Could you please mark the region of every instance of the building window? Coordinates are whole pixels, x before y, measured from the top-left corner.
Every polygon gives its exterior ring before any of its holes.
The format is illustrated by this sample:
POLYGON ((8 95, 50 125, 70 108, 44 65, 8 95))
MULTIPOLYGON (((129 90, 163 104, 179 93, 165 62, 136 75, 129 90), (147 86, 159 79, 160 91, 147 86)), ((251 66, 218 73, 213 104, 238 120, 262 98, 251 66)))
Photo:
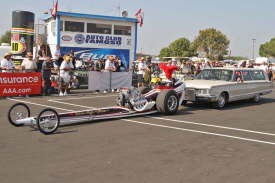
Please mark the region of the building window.
POLYGON ((111 34, 112 30, 112 25, 106 24, 99 24, 91 23, 87 23, 87 33, 91 33, 106 34, 111 34))
POLYGON ((131 26, 123 26, 115 25, 114 28, 114 34, 117 35, 125 35, 130 36, 131 34, 131 26))
POLYGON ((65 21, 65 31, 74 32, 84 32, 84 22, 79 22, 65 21))

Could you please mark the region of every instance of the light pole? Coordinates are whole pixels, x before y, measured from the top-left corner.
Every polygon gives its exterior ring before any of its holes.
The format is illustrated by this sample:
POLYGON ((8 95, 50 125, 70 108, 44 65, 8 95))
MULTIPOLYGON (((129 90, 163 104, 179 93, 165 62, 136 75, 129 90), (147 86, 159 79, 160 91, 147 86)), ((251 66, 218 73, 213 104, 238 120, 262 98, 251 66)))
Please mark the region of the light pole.
POLYGON ((252 53, 252 58, 254 61, 255 57, 255 45, 256 39, 254 37, 252 40, 252 50, 253 48, 252 53))

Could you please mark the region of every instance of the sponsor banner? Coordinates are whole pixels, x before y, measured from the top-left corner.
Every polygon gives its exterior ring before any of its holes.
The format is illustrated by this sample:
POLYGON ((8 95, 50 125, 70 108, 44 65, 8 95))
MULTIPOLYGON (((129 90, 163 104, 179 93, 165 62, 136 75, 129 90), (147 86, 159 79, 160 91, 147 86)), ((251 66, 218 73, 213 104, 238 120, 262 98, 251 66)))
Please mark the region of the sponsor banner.
POLYGON ((107 59, 108 56, 115 56, 113 57, 119 56, 121 61, 121 71, 127 71, 129 70, 130 54, 130 50, 128 49, 118 49, 98 48, 89 48, 71 47, 61 47, 61 54, 63 55, 68 54, 72 51, 73 51, 75 55, 77 60, 82 60, 87 61, 85 60, 92 59, 93 61, 97 61, 99 59, 107 59))
POLYGON ((125 49, 133 48, 134 45, 132 41, 134 37, 130 36, 123 36, 107 34, 102 34, 76 33, 63 33, 61 37, 61 46, 70 46, 81 47, 108 48, 116 48, 125 49))
POLYGON ((85 43, 87 44, 91 44, 108 45, 112 45, 121 46, 122 44, 122 37, 118 36, 108 35, 104 35, 86 34, 76 34, 74 37, 74 39, 75 43, 80 44, 80 45, 85 43))
POLYGON ((132 72, 102 72, 90 71, 89 73, 88 84, 88 88, 90 91, 101 90, 114 89, 127 88, 131 88, 132 84, 132 72))
POLYGON ((40 94, 41 92, 41 73, 0 73, 0 96, 10 96, 27 95, 40 94))

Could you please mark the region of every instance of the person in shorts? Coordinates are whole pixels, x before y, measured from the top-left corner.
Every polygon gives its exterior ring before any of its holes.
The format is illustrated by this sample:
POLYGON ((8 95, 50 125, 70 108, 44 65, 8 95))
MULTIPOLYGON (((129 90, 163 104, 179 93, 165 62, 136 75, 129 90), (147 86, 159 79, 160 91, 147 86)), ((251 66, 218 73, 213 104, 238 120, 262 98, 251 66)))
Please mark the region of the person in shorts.
POLYGON ((51 94, 51 70, 53 69, 53 65, 52 60, 50 57, 46 57, 44 62, 43 62, 41 70, 42 72, 42 78, 44 83, 43 94, 43 95, 47 96, 51 94))
POLYGON ((142 57, 138 59, 138 70, 137 74, 138 78, 138 87, 143 87, 144 85, 144 77, 145 73, 148 69, 147 64, 146 66, 145 59, 142 57))
POLYGON ((74 68, 72 62, 71 64, 71 60, 70 56, 64 56, 64 60, 61 64, 60 68, 60 72, 59 89, 59 96, 64 96, 68 95, 68 90, 71 78, 71 74, 70 73, 73 68, 74 68))

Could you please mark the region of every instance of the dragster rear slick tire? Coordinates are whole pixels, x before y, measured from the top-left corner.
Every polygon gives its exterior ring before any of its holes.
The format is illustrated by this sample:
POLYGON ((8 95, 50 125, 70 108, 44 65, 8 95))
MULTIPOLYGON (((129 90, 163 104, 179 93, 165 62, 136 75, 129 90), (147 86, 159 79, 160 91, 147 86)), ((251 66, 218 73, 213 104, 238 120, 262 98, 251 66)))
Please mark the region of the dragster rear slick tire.
POLYGON ((8 119, 9 123, 16 127, 19 127, 25 125, 23 124, 16 124, 16 123, 12 118, 11 114, 13 110, 17 107, 21 106, 25 108, 26 111, 25 111, 27 114, 28 115, 23 117, 25 118, 30 117, 30 108, 24 103, 17 103, 15 104, 9 109, 8 114, 8 119))
POLYGON ((179 100, 178 96, 174 90, 163 90, 165 91, 161 91, 157 97, 156 101, 156 105, 158 112, 168 115, 172 115, 176 113, 177 113, 179 105, 179 100))
POLYGON ((38 128, 40 132, 46 135, 48 135, 52 134, 59 128, 60 122, 60 118, 58 114, 54 109, 48 108, 43 110, 39 113, 39 114, 36 121, 37 125, 38 128), (50 122, 53 121, 53 117, 56 118, 54 123, 55 123, 53 127, 50 129, 45 129, 48 127, 43 126, 43 122, 45 122, 45 120, 49 120, 50 122), (50 115, 44 116, 42 115, 46 113, 53 113, 50 115))

